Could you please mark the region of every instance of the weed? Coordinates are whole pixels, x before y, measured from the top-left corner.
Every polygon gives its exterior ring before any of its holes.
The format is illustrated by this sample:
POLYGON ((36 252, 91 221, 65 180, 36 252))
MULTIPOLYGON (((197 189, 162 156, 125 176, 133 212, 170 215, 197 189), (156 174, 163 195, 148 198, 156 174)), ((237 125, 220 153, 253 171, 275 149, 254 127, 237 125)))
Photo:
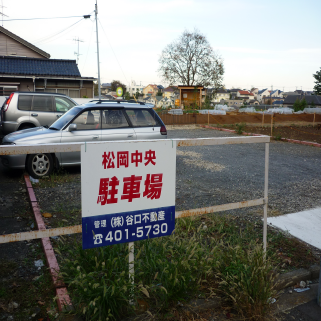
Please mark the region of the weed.
MULTIPOLYGON (((287 253, 289 257, 293 254, 292 262, 298 261, 298 256, 306 264, 311 264, 313 254, 308 255, 305 247, 303 253, 296 241, 279 232, 269 231, 269 246, 265 256, 262 249, 262 235, 263 223, 259 220, 253 223, 226 215, 208 214, 203 216, 177 219, 175 232, 170 236, 135 242, 135 267, 134 284, 130 281, 128 263, 128 244, 120 244, 82 251, 79 237, 68 237, 72 242, 65 242, 60 236, 59 249, 62 275, 72 296, 73 303, 78 313, 91 320, 119 319, 136 312, 137 303, 143 302, 153 312, 161 314, 160 319, 165 319, 167 314, 178 301, 183 302, 200 295, 205 298, 213 293, 213 288, 204 285, 216 283, 221 294, 245 317, 259 321, 269 316, 270 298, 275 298, 273 266, 279 269, 285 266, 283 253, 287 253), (134 299, 136 305, 132 306, 128 303, 134 299)), ((293 269, 293 263, 287 263, 286 269, 293 269)))
POLYGON ((243 133, 246 126, 246 124, 244 123, 240 123, 242 124, 235 124, 236 129, 236 133, 240 135, 243 133))
POLYGON ((47 187, 53 187, 57 185, 58 184, 71 182, 74 178, 72 175, 68 175, 67 171, 64 169, 60 167, 60 168, 56 170, 49 176, 45 176, 39 179, 39 183, 36 186, 40 188, 47 187))
POLYGON ((273 267, 270 260, 265 256, 262 245, 251 242, 246 250, 238 245, 234 247, 230 246, 225 247, 220 253, 220 259, 215 266, 216 276, 219 282, 219 290, 226 300, 230 301, 239 313, 250 320, 265 320, 270 313, 271 299, 275 297, 277 293, 274 287, 276 275, 273 272, 273 267))
POLYGON ((282 137, 281 138, 281 134, 277 134, 275 137, 275 140, 280 141, 282 137))
POLYGON ((6 290, 4 288, 0 288, 0 298, 4 298, 6 295, 6 290))
POLYGON ((135 281, 134 285, 129 278, 128 259, 128 244, 121 244, 83 251, 79 244, 74 243, 67 253, 61 256, 62 262, 62 276, 69 285, 73 294, 74 303, 80 313, 92 320, 97 320, 109 318, 116 319, 134 312, 129 303, 133 298, 143 300, 160 310, 166 310, 173 302, 184 301, 199 289, 199 285, 211 272, 211 267, 216 246, 205 247, 201 244, 199 233, 196 233, 189 238, 183 238, 174 233, 166 238, 156 238, 135 242, 135 281))

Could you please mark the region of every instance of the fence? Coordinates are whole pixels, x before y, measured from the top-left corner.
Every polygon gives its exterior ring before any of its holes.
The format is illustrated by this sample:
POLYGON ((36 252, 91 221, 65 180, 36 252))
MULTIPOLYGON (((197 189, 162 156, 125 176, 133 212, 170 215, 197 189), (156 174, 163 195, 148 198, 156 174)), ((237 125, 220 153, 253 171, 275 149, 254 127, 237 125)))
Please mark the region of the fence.
MULTIPOLYGON (((256 114, 256 113, 245 114, 241 113, 224 115, 212 115, 193 113, 192 114, 174 115, 160 112, 159 115, 165 124, 166 125, 177 125, 200 124, 224 124, 247 123, 262 123, 262 118, 268 125, 271 121, 271 115, 256 114)), ((277 122, 296 122, 300 121, 311 122, 321 122, 321 114, 316 114, 314 119, 314 114, 285 114, 287 115, 279 114, 274 114, 273 118, 277 122)))
MULTIPOLYGON (((264 196, 263 198, 234 203, 212 206, 203 208, 180 211, 175 212, 175 218, 179 218, 206 214, 210 213, 254 206, 263 205, 264 207, 264 225, 263 236, 264 250, 266 250, 267 228, 267 215, 268 193, 268 175, 269 153, 269 148, 270 136, 260 136, 258 137, 235 137, 213 138, 179 139, 175 139, 171 140, 177 147, 194 146, 241 144, 256 143, 265 143, 265 173, 264 196)), ((26 154, 45 153, 68 152, 80 152, 81 148, 85 143, 64 143, 60 144, 28 145, 16 145, 12 146, 4 145, 0 146, 0 155, 13 155, 26 154)), ((77 233, 81 233, 81 225, 73 226, 43 230, 18 233, 4 235, 0 235, 0 243, 4 243, 43 238, 54 236, 77 233)), ((96 142, 94 143, 87 143, 90 144, 106 144, 106 142, 96 142)), ((152 142, 151 139, 145 142, 152 142)))

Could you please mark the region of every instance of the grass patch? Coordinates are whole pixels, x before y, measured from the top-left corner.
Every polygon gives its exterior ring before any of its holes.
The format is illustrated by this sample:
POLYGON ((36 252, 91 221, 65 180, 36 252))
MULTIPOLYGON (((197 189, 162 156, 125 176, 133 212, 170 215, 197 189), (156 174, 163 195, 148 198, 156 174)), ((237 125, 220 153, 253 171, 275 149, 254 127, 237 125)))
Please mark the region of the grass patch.
POLYGON ((34 184, 37 188, 54 187, 60 184, 70 183, 76 179, 77 178, 72 175, 71 175, 63 168, 59 168, 59 169, 54 171, 50 176, 46 176, 39 178, 39 183, 34 184))
POLYGON ((298 243, 283 234, 272 230, 268 231, 268 249, 265 261, 262 247, 262 237, 263 225, 260 219, 250 222, 231 216, 211 214, 201 217, 183 218, 176 221, 176 230, 171 236, 135 242, 135 268, 134 285, 130 281, 128 266, 128 244, 120 244, 96 249, 82 250, 80 240, 75 237, 72 243, 66 238, 58 244, 60 264, 64 280, 68 285, 77 313, 89 320, 115 320, 147 310, 158 320, 168 320, 171 311, 177 308, 178 302, 187 302, 196 297, 208 298, 216 294, 223 298, 246 319, 260 320, 269 319, 270 298, 275 296, 273 285, 275 275, 272 271, 286 271, 314 263, 318 260, 298 241, 298 243), (134 298, 134 305, 129 304, 134 298), (298 256, 304 258, 298 261, 298 256))

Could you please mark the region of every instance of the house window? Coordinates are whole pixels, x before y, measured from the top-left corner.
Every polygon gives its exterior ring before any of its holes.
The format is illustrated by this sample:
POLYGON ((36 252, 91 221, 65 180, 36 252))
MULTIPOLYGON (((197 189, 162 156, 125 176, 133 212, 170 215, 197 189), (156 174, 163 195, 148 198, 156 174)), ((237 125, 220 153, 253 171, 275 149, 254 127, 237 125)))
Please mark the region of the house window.
POLYGON ((57 93, 64 94, 64 95, 68 95, 68 89, 57 89, 57 93))
POLYGON ((8 96, 13 92, 17 91, 18 89, 18 87, 16 86, 1 86, 0 89, 0 96, 8 96))
POLYGON ((79 98, 80 96, 80 91, 78 90, 73 89, 69 89, 69 97, 74 98, 79 98))

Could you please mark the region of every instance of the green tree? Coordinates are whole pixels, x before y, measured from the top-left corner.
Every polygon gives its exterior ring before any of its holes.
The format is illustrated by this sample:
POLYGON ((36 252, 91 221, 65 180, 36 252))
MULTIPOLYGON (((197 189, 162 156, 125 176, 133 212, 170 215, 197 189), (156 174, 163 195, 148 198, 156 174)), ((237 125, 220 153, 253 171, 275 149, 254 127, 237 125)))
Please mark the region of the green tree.
POLYGON ((205 101, 203 105, 203 109, 212 109, 211 106, 211 100, 209 96, 206 96, 205 99, 205 101))
POLYGON ((307 102, 305 98, 304 97, 301 101, 301 110, 303 111, 307 106, 307 102))
POLYGON ((116 91, 117 88, 120 87, 123 89, 123 95, 125 95, 126 91, 126 85, 125 85, 118 80, 113 80, 111 83, 111 91, 116 91))
POLYGON ((307 102, 305 98, 304 97, 301 101, 298 97, 293 106, 295 112, 299 111, 303 111, 307 106, 307 102))
POLYGON ((137 100, 140 96, 142 96, 142 93, 138 90, 140 89, 136 89, 136 93, 135 96, 137 100))
POLYGON ((313 73, 313 76, 315 79, 314 93, 317 95, 321 95, 321 68, 319 72, 318 70, 314 75, 313 73))
POLYGON ((129 92, 126 91, 125 95, 124 96, 125 101, 126 100, 130 100, 130 96, 129 92))
POLYGON ((293 105, 294 112, 300 111, 301 109, 300 110, 301 107, 300 100, 298 97, 293 105))

